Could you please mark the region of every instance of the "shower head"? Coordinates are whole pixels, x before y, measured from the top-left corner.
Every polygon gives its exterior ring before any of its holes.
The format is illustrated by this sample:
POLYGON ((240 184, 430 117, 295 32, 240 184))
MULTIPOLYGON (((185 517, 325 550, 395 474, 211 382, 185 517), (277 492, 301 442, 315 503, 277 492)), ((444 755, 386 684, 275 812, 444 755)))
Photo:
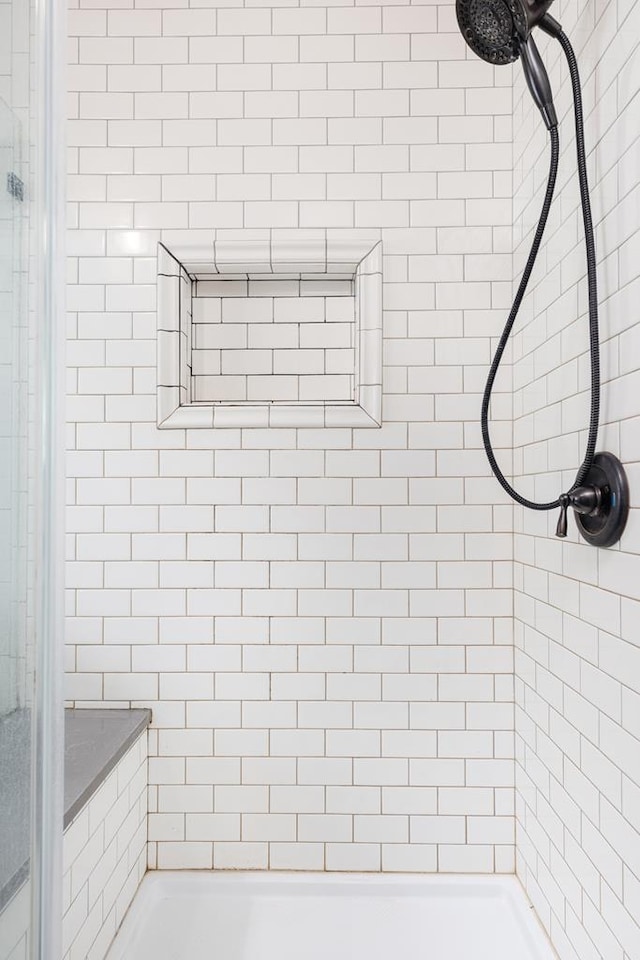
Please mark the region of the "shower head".
POLYGON ((539 24, 550 33, 560 26, 546 13, 554 0, 456 0, 456 10, 459 27, 465 40, 475 54, 488 63, 496 65, 504 65, 521 58, 526 79, 531 93, 542 114, 548 129, 558 125, 548 75, 531 34, 534 27, 539 24))
POLYGON ((474 52, 482 59, 493 64, 505 64, 513 62, 519 58, 521 45, 528 37, 533 27, 537 25, 551 6, 552 0, 456 0, 456 10, 459 26, 465 40, 474 52))

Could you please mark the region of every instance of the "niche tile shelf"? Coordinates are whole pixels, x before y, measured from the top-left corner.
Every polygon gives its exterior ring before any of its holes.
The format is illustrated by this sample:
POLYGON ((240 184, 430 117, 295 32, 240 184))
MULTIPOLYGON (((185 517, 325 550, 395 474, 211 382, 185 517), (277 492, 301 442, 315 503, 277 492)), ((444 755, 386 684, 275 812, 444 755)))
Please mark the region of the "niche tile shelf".
POLYGON ((203 248, 158 245, 158 342, 157 423, 159 428, 266 427, 379 427, 381 423, 382 388, 382 259, 380 242, 323 238, 317 240, 283 241, 217 241, 203 248))

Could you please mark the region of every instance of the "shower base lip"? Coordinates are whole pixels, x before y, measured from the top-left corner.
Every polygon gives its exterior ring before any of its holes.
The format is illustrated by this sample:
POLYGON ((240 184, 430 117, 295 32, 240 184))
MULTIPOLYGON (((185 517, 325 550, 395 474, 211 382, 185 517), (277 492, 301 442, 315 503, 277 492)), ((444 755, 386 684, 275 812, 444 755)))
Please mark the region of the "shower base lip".
POLYGON ((376 960, 396 953, 408 958, 421 957, 426 946, 431 960, 556 960, 556 955, 517 878, 512 875, 370 874, 215 870, 211 871, 156 871, 147 873, 108 955, 107 960, 275 960, 303 957, 307 960, 330 956, 335 960, 376 960))

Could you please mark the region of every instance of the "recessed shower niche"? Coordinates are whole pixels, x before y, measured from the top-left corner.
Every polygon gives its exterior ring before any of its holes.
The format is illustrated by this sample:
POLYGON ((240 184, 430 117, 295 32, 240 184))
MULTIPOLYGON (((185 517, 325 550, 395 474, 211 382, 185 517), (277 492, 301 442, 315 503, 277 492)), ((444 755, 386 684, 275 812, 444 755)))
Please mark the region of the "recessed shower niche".
POLYGON ((158 245, 158 426, 162 428, 263 427, 379 427, 381 423, 382 381, 382 261, 380 241, 322 238, 317 240, 257 241, 216 240, 208 249, 158 245))

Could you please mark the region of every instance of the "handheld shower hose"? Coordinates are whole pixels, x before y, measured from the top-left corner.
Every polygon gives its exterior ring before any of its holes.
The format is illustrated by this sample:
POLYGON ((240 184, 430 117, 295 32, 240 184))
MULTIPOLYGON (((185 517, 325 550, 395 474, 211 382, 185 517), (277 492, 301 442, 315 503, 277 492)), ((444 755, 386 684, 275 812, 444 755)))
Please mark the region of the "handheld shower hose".
POLYGON ((555 535, 566 538, 568 507, 574 508, 579 531, 588 542, 598 546, 608 546, 617 541, 623 532, 628 512, 628 486, 622 465, 611 453, 596 453, 600 411, 600 359, 598 305, 595 244, 587 173, 581 84, 577 60, 571 43, 559 24, 547 13, 550 0, 457 0, 458 19, 463 36, 478 55, 491 63, 507 63, 521 57, 528 86, 549 131, 551 155, 546 191, 536 230, 515 298, 492 362, 482 400, 481 427, 484 447, 492 470, 501 486, 516 503, 536 511, 561 510, 555 535), (572 85, 575 123, 577 164, 586 253, 589 314, 591 401, 589 428, 584 458, 570 489, 552 501, 536 502, 520 494, 506 478, 497 461, 490 436, 489 415, 492 392, 501 362, 527 289, 542 241, 556 186, 560 149, 558 124, 547 74, 531 34, 535 24, 558 41, 566 57, 572 85))

